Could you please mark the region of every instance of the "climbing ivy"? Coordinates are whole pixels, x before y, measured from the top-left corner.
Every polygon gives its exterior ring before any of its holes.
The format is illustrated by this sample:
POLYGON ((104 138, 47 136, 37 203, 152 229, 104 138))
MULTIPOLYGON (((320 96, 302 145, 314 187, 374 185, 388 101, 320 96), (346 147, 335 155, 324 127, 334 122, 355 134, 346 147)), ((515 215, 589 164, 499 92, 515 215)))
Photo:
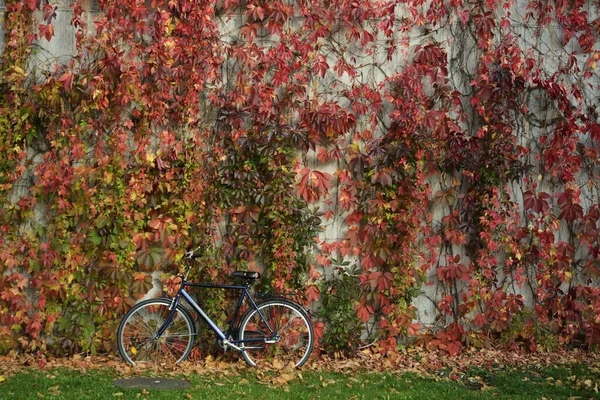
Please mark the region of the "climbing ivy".
MULTIPOLYGON (((69 61, 42 63, 33 53, 55 37, 58 6, 51 2, 5 0, 0 95, 0 353, 13 349, 60 353, 111 351, 116 324, 129 307, 157 284, 166 290, 174 284, 184 250, 201 245, 206 255, 194 278, 220 281, 235 268, 254 268, 264 272, 257 288, 293 294, 316 312, 315 326, 322 350, 353 350, 367 343, 382 354, 392 354, 416 335, 426 346, 457 354, 464 345, 486 346, 497 343, 537 350, 567 344, 596 345, 599 322, 598 159, 600 128, 596 103, 599 24, 596 1, 361 1, 286 1, 100 0, 91 25, 89 1, 70 1, 75 49, 69 61), (430 300, 429 316, 417 305, 415 298, 430 300), (556 58, 542 51, 557 48, 556 58)), ((206 306, 216 308, 223 298, 216 295, 206 306)))

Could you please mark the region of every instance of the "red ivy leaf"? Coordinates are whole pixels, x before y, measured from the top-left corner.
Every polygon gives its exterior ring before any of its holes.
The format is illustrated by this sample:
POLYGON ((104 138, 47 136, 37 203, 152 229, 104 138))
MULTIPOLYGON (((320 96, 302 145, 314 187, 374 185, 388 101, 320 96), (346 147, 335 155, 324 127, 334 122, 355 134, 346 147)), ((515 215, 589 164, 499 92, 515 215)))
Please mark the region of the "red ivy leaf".
POLYGON ((584 214, 583 209, 581 205, 574 203, 576 204, 567 204, 561 208, 561 212, 559 218, 564 220, 568 222, 572 222, 578 219, 583 218, 584 214))
POLYGON ((364 323, 368 322, 371 316, 374 312, 374 310, 373 306, 365 303, 357 303, 355 308, 357 312, 357 315, 362 322, 364 323))
POLYGON ((501 332, 507 329, 508 327, 508 323, 504 318, 500 318, 493 321, 492 322, 490 325, 490 327, 498 332, 501 332))
POLYGON ((259 215, 261 210, 259 206, 255 205, 248 206, 239 206, 232 212, 238 216, 238 220, 243 220, 245 224, 249 224, 253 221, 257 222, 259 219, 259 215))
POLYGON ((324 213, 324 217, 326 221, 328 221, 332 219, 335 215, 334 211, 330 210, 328 210, 324 213))
POLYGON ((258 29, 259 29, 259 25, 254 23, 251 24, 249 23, 245 25, 240 29, 240 36, 246 38, 250 44, 251 43, 252 43, 254 38, 256 38, 258 29))
POLYGON ((67 91, 71 90, 73 84, 74 76, 73 72, 65 72, 59 79, 59 80, 62 84, 65 91, 67 91))
POLYGON ((313 301, 318 301, 320 294, 319 288, 313 285, 312 285, 307 288, 305 293, 307 297, 307 301, 309 304, 313 301))
POLYGON ((54 35, 54 28, 53 24, 49 23, 50 24, 40 24, 38 28, 39 30, 40 35, 44 37, 47 41, 50 41, 54 35))
POLYGON ((600 143, 600 124, 592 122, 589 129, 592 139, 593 139, 597 142, 595 143, 600 143))
POLYGON ((368 279, 371 289, 377 288, 379 292, 383 292, 387 290, 392 287, 393 281, 393 274, 389 272, 376 271, 369 274, 368 279))
POLYGON ((482 328, 488 323, 487 315, 480 313, 476 315, 474 319, 474 323, 477 327, 482 328))
POLYGON ((407 333, 412 336, 416 336, 421 328, 420 324, 416 323, 413 323, 409 325, 407 329, 407 333))
POLYGON ((46 22, 49 22, 56 17, 56 13, 57 7, 53 6, 50 4, 46 4, 43 8, 43 17, 46 22))
POLYGON ((331 174, 318 171, 312 171, 307 168, 303 168, 300 172, 301 177, 298 189, 298 194, 305 200, 310 203, 316 202, 322 195, 326 193, 331 186, 333 177, 331 174))
POLYGON ((589 34, 584 33, 579 36, 578 41, 579 44, 582 50, 587 53, 591 52, 593 50, 596 39, 594 35, 590 32, 589 34))
POLYGON ((318 59, 317 60, 313 65, 313 71, 319 75, 323 78, 324 78, 326 73, 329 68, 329 66, 326 61, 325 57, 323 55, 319 55, 318 59))
POLYGON ((532 210, 537 213, 545 212, 549 210, 550 206, 547 201, 551 196, 544 192, 539 193, 537 196, 531 191, 526 191, 524 194, 524 208, 527 210, 532 210))
POLYGON ((149 220, 148 224, 150 227, 156 230, 161 230, 162 228, 162 221, 159 219, 154 219, 150 221, 149 220))
POLYGON ((453 356, 457 355, 460 351, 462 346, 461 342, 455 341, 450 343, 447 346, 447 350, 450 355, 453 356))
POLYGON ((26 287, 29 281, 29 279, 25 277, 21 277, 23 278, 20 278, 17 284, 17 288, 22 289, 26 287))
POLYGON ((32 323, 27 325, 26 328, 26 333, 30 334, 33 338, 36 338, 41 330, 42 326, 41 321, 36 319, 32 323))
POLYGON ((382 185, 383 186, 390 186, 393 184, 393 180, 391 175, 390 174, 391 171, 386 169, 386 170, 379 171, 374 174, 371 179, 371 183, 373 184, 378 183, 382 185))
POLYGON ((325 331, 325 324, 321 321, 317 321, 314 325, 313 327, 316 339, 318 339, 315 341, 317 341, 322 338, 325 331))
POLYGON ((258 7, 252 4, 251 4, 247 6, 248 10, 246 13, 247 16, 252 16, 253 19, 258 20, 263 20, 265 15, 264 9, 260 6, 258 7))
POLYGON ((437 204, 445 205, 450 206, 454 204, 455 194, 456 196, 456 190, 452 188, 451 188, 443 190, 439 190, 435 193, 434 198, 434 202, 437 204))

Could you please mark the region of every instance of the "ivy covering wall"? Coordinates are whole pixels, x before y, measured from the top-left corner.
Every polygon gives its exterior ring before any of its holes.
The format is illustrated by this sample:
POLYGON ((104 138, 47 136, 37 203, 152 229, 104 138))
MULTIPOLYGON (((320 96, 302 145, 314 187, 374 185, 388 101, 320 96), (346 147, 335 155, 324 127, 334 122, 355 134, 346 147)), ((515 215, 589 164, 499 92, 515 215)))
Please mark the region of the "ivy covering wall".
MULTIPOLYGON (((0 353, 16 350, 61 353, 113 351, 116 324, 129 307, 153 287, 153 273, 167 288, 179 270, 181 256, 190 245, 206 248, 205 267, 194 272, 196 278, 218 281, 235 269, 255 268, 264 271, 260 289, 294 293, 316 312, 315 326, 321 350, 351 350, 370 342, 381 355, 396 351, 410 339, 455 355, 465 346, 488 346, 499 343, 535 351, 570 344, 592 347, 600 340, 599 236, 600 202, 599 179, 600 121, 598 115, 599 1, 432 0, 298 1, 117 0, 69 1, 4 0, 4 43, 0 63, 0 353), (67 61, 41 57, 45 44, 55 41, 57 13, 69 11, 74 48, 67 61), (427 318, 417 306, 430 301, 427 318)), ((207 299, 210 308, 220 299, 207 299)))

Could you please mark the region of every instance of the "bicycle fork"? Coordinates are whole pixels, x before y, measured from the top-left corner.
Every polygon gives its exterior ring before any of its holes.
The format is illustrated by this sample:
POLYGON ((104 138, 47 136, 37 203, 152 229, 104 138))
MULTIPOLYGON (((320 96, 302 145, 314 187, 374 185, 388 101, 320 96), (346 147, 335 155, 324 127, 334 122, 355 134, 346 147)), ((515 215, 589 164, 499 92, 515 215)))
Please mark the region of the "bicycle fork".
POLYGON ((169 306, 169 313, 163 324, 158 330, 155 335, 154 334, 153 340, 157 341, 164 333, 167 329, 167 328, 171 323, 175 314, 177 305, 179 301, 179 295, 177 295, 171 300, 171 304, 169 306))

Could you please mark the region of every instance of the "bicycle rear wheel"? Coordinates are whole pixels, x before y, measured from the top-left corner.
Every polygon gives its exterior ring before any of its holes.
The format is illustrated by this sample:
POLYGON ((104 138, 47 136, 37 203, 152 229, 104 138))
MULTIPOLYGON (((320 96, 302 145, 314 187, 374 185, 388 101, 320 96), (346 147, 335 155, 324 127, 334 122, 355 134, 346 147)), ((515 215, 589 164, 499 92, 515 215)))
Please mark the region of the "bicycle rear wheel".
POLYGON ((258 305, 258 309, 251 309, 240 324, 239 339, 244 341, 242 354, 246 362, 252 366, 282 368, 288 366, 301 367, 308 359, 312 351, 314 340, 314 332, 308 317, 299 305, 287 300, 271 300, 258 305), (267 343, 263 340, 277 334, 278 339, 271 343, 267 343))
POLYGON ((164 332, 159 338, 155 339, 156 334, 167 319, 170 311, 171 299, 151 299, 136 304, 123 318, 120 324, 117 335, 118 349, 123 359, 133 365, 140 363, 155 363, 159 361, 168 361, 179 363, 187 358, 192 348, 196 332, 194 323, 188 311, 181 305, 177 305, 172 321, 164 332))

